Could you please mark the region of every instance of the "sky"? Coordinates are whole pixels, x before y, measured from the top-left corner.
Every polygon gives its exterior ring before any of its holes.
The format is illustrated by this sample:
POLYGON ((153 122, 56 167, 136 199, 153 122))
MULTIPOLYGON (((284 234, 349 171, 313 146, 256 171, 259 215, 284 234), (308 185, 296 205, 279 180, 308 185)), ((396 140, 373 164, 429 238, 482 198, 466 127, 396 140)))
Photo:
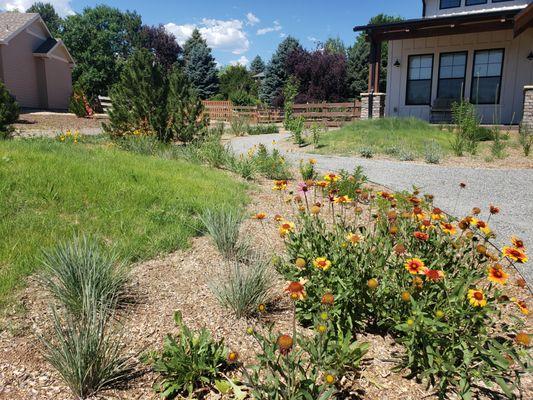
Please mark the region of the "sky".
MULTIPOLYGON (((183 43, 195 27, 199 29, 208 42, 219 65, 238 64, 246 65, 258 54, 267 62, 275 51, 279 43, 288 35, 296 37, 304 47, 312 50, 331 37, 339 37, 349 46, 355 41, 353 26, 366 24, 372 16, 382 13, 409 18, 416 18, 422 15, 422 0, 261 0, 177 0, 173 1, 147 0, 40 0, 53 4, 61 16, 82 12, 85 7, 104 4, 124 10, 135 10, 141 15, 144 23, 152 25, 162 24, 175 35, 179 43, 183 43)), ((0 9, 25 11, 35 0, 0 0, 0 9)))

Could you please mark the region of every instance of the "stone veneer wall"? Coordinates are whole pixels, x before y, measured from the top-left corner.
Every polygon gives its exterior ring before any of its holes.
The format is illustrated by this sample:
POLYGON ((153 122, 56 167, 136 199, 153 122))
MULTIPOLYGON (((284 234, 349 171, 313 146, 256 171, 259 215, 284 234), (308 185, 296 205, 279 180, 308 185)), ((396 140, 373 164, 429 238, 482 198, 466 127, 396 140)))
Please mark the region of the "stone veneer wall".
POLYGON ((522 125, 525 129, 529 129, 529 133, 533 134, 533 86, 524 86, 524 105, 523 114, 522 125))
POLYGON ((385 101, 386 95, 383 93, 361 93, 361 118, 362 120, 382 118, 385 114, 385 101))

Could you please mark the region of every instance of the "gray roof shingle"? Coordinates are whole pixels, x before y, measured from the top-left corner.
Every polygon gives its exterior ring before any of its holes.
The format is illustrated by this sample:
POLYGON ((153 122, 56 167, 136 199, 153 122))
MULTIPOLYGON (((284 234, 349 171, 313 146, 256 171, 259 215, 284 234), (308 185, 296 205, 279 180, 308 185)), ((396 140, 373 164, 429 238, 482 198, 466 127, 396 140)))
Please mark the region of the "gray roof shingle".
POLYGON ((32 13, 6 12, 0 12, 0 41, 8 38, 11 34, 27 24, 30 21, 35 18, 38 14, 32 13))

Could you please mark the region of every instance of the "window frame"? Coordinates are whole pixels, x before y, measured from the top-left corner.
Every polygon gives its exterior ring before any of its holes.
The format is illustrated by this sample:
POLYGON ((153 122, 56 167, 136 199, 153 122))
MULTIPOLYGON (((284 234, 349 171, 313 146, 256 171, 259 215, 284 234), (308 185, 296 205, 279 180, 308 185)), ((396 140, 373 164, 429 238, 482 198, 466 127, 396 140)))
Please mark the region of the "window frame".
POLYGON ((443 0, 439 0, 439 9, 442 10, 456 8, 458 8, 462 6, 462 0, 459 0, 459 5, 450 6, 446 7, 443 7, 443 0))
MULTIPOLYGON (((405 98, 405 106, 430 106, 432 101, 432 94, 434 69, 435 55, 434 53, 426 53, 422 54, 412 54, 408 56, 407 71, 406 81, 405 98), (431 55, 431 76, 429 80, 430 82, 429 103, 413 103, 409 102, 409 95, 408 97, 409 89, 409 82, 417 80, 410 80, 409 77, 410 67, 411 63, 411 59, 415 57, 426 57, 431 55)), ((429 79, 424 79, 422 80, 426 81, 429 79)))
POLYGON ((503 73, 505 58, 505 48, 491 48, 489 49, 479 49, 474 51, 473 61, 472 68, 472 73, 470 93, 470 99, 472 102, 472 104, 479 105, 489 105, 500 104, 501 100, 501 93, 503 77, 503 73), (476 77, 474 76, 475 70, 475 62, 477 54, 483 52, 489 52, 492 51, 502 51, 502 59, 500 69, 498 90, 497 97, 497 102, 473 102, 474 86, 475 81, 474 81, 476 77))
MULTIPOLYGON (((465 6, 474 6, 488 4, 488 0, 480 0, 482 1, 481 3, 469 4, 470 1, 473 1, 471 0, 465 0, 465 6)), ((506 1, 508 0, 504 0, 506 1)))
MULTIPOLYGON (((464 99, 465 97, 466 85, 466 81, 468 65, 469 58, 468 55, 468 49, 463 51, 443 52, 439 54, 438 74, 437 85, 437 98, 439 98, 439 95, 441 83, 441 72, 442 56, 453 54, 466 54, 465 62, 464 73, 463 79, 464 83, 462 90, 461 98, 464 99)), ((445 79, 460 79, 458 78, 442 78, 445 79)))

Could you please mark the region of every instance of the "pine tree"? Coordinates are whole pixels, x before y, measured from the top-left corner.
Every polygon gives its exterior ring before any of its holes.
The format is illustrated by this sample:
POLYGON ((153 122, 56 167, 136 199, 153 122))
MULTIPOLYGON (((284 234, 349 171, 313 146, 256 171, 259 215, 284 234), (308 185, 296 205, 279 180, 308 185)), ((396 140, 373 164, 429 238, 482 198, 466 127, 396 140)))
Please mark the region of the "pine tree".
POLYGON ((0 139, 4 139, 9 138, 12 132, 10 125, 14 123, 18 120, 20 109, 14 98, 12 97, 7 89, 0 80, 0 139))
POLYGON ((206 99, 217 93, 219 84, 217 70, 215 60, 211 53, 211 49, 208 47, 207 43, 202 37, 198 29, 194 29, 192 36, 184 43, 185 73, 192 85, 196 90, 201 99, 206 99))
POLYGON ((265 103, 279 106, 283 104, 283 89, 288 78, 286 63, 288 57, 295 49, 301 49, 301 45, 299 44, 298 40, 290 36, 289 36, 281 42, 266 69, 265 73, 266 75, 261 87, 260 94, 260 99, 265 103))
POLYGON ((330 38, 325 42, 324 46, 324 50, 329 53, 332 54, 338 54, 344 56, 346 56, 346 48, 342 40, 338 37, 336 38, 330 38))
POLYGON ((167 136, 185 143, 200 140, 204 137, 207 132, 208 123, 207 116, 203 113, 204 109, 202 102, 196 92, 191 86, 187 78, 181 68, 177 65, 173 67, 168 84, 169 84, 167 104, 167 126, 168 132, 167 136))
POLYGON ((265 64, 261 57, 258 54, 252 61, 250 65, 250 71, 252 75, 252 76, 256 75, 265 71, 265 64))
MULTIPOLYGON (((366 35, 362 33, 357 37, 355 44, 348 49, 348 65, 347 69, 349 90, 350 96, 357 96, 368 91, 369 60, 370 50, 370 44, 366 39, 366 35)), ((386 92, 387 72, 388 48, 387 42, 382 42, 379 90, 382 92, 386 92)), ((369 24, 380 24, 401 21, 401 17, 395 17, 383 14, 380 14, 370 19, 369 24)))
POLYGON ((155 62, 154 56, 144 48, 134 52, 125 65, 120 76, 120 80, 112 89, 110 95, 113 106, 109 112, 110 122, 104 126, 105 130, 114 136, 122 136, 138 129, 147 134, 155 134, 161 141, 168 141, 169 139, 166 127, 166 111, 167 85, 160 64, 155 62))

